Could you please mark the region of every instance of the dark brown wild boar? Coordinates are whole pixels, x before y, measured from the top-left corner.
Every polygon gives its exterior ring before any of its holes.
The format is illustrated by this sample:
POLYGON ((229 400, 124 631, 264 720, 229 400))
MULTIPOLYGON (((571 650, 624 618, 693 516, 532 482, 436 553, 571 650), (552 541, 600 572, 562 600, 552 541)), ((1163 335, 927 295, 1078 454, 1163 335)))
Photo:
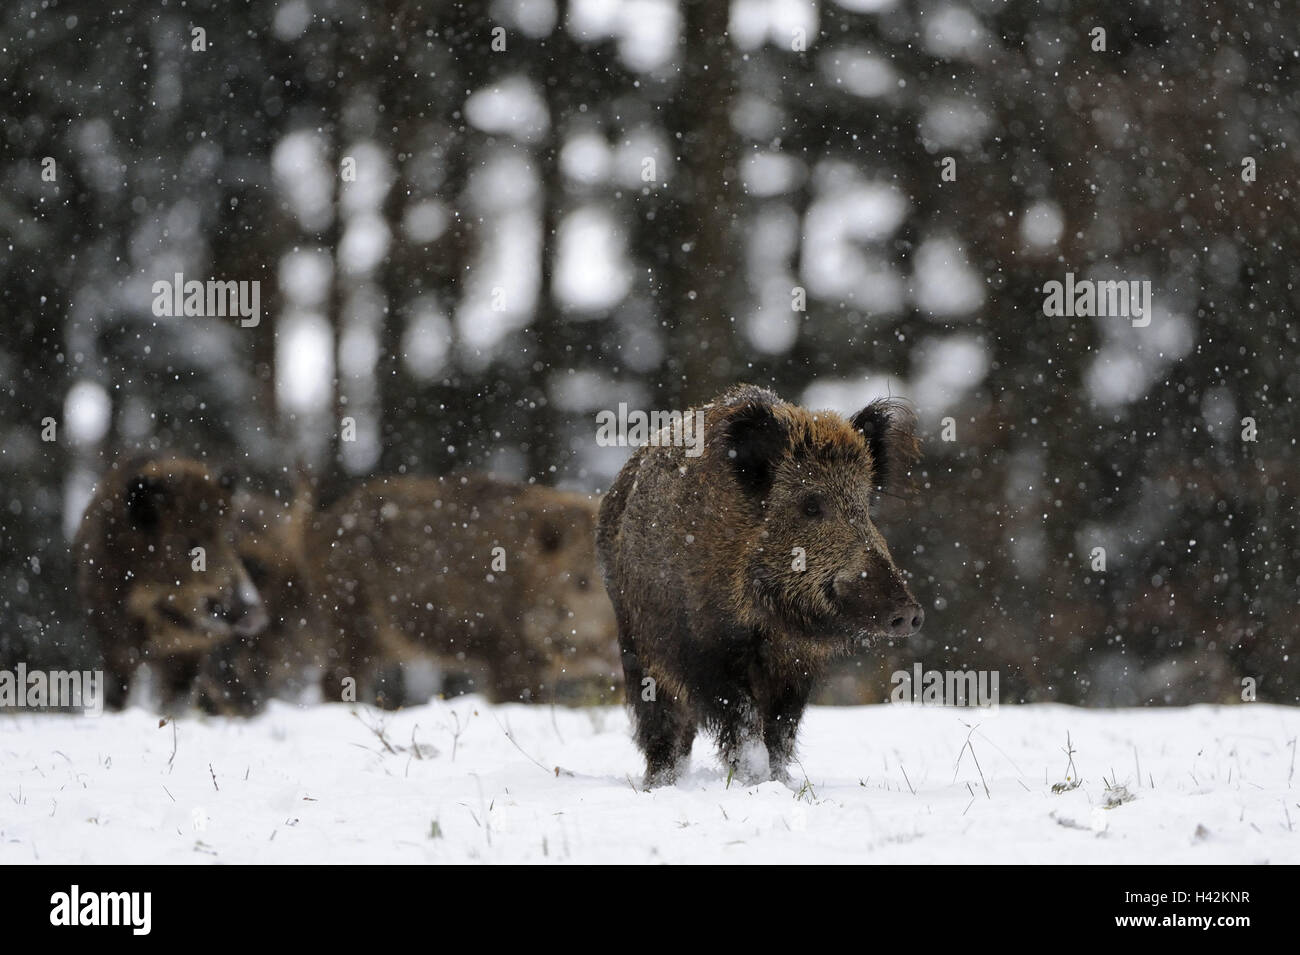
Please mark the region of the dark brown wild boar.
POLYGON ((704 408, 704 451, 692 457, 682 447, 646 445, 638 450, 616 478, 600 509, 597 545, 606 586, 615 607, 628 696, 638 744, 647 761, 646 785, 673 782, 688 760, 697 726, 716 734, 723 762, 746 782, 786 778, 799 722, 814 684, 830 660, 878 637, 904 638, 919 630, 924 617, 871 518, 872 494, 901 478, 920 453, 910 412, 898 401, 875 401, 848 420, 833 412, 813 412, 788 404, 766 389, 741 385, 704 408))
POLYGON ((316 517, 306 540, 313 604, 329 657, 322 686, 326 699, 339 699, 345 687, 355 686, 358 698, 392 705, 401 699, 400 687, 375 687, 376 676, 392 662, 430 656, 447 670, 486 670, 487 686, 477 686, 495 701, 548 701, 555 697, 557 683, 593 677, 616 682, 618 665, 613 612, 597 578, 594 547, 595 505, 587 496, 509 482, 479 474, 432 479, 396 478, 371 480, 316 517))
POLYGON ((80 595, 93 633, 99 638, 105 665, 105 703, 114 709, 125 705, 136 669, 149 663, 157 675, 162 704, 169 709, 187 702, 204 658, 228 643, 260 634, 268 623, 263 604, 235 550, 230 489, 200 462, 180 457, 136 457, 112 466, 100 481, 84 515, 74 545, 80 595))

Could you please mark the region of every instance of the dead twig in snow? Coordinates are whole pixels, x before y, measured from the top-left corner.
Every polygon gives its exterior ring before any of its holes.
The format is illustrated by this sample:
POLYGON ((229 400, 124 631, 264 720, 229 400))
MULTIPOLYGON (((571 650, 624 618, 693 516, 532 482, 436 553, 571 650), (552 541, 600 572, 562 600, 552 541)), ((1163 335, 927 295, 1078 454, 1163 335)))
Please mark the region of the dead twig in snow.
POLYGON ((962 723, 968 727, 968 733, 962 748, 959 752, 954 770, 954 775, 953 780, 956 781, 956 777, 959 770, 961 759, 965 751, 969 750, 975 763, 987 798, 991 798, 991 794, 971 742, 971 736, 980 724, 973 725, 962 723))
POLYGON ((173 733, 173 748, 167 763, 168 767, 169 773, 174 769, 173 765, 178 746, 178 739, 175 719, 171 717, 164 717, 159 724, 159 729, 171 722, 173 733))
POLYGON ((900 759, 900 769, 901 769, 910 791, 915 797, 916 793, 914 788, 910 782, 910 779, 907 775, 905 768, 900 759))
MULTIPOLYGON (((515 739, 511 731, 493 714, 493 718, 498 724, 505 736, 519 752, 540 769, 550 775, 552 774, 553 770, 548 768, 539 761, 525 751, 522 747, 515 739)), ((558 766, 555 771, 558 775, 558 766)))
POLYGON ((383 725, 381 720, 377 727, 367 724, 358 711, 354 709, 351 714, 376 736, 386 750, 393 755, 397 755, 397 751, 392 746, 387 739, 383 725))

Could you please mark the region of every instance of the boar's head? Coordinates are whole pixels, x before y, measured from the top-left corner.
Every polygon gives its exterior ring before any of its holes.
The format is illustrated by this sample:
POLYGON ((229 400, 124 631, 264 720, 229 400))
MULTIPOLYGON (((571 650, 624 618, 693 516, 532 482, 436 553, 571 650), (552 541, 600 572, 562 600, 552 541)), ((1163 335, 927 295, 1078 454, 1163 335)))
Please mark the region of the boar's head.
POLYGON ((180 459, 153 459, 127 472, 119 501, 107 503, 117 515, 106 529, 110 537, 109 551, 115 555, 113 572, 126 572, 125 601, 129 614, 144 627, 150 655, 201 652, 232 638, 256 636, 269 622, 260 597, 235 549, 229 486, 197 462, 180 459))
POLYGON ((768 392, 755 388, 743 390, 731 400, 723 419, 722 447, 754 523, 742 579, 750 590, 752 611, 788 633, 820 640, 872 643, 879 638, 905 638, 920 630, 924 616, 872 518, 876 497, 897 485, 920 454, 913 415, 906 405, 894 399, 876 400, 848 419, 833 412, 812 412, 780 401, 768 392))

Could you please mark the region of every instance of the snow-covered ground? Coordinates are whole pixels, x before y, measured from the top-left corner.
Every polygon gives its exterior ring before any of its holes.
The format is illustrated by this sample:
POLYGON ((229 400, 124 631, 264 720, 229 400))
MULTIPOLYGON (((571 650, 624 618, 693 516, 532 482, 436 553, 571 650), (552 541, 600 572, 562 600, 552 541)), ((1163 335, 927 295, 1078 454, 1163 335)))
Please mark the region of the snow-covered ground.
POLYGON ((640 765, 622 708, 498 707, 466 696, 392 714, 342 705, 278 706, 252 721, 189 717, 160 727, 158 717, 139 709, 99 718, 29 715, 0 717, 0 863, 649 862, 1276 863, 1300 861, 1300 779, 1294 777, 1300 710, 1261 704, 1180 709, 1096 711, 1054 705, 1004 706, 995 712, 891 705, 810 710, 801 733, 802 792, 774 783, 749 788, 728 783, 705 739, 697 740, 692 773, 676 787, 639 792, 640 765), (1067 733, 1081 785, 1059 794, 1051 787, 1067 778, 1067 733))

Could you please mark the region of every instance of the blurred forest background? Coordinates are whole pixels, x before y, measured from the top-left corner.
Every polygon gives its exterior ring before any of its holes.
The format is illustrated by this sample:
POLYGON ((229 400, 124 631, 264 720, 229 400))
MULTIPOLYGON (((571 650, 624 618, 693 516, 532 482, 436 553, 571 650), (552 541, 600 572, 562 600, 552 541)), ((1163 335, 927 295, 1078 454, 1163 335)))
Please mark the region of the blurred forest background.
POLYGON ((594 444, 598 409, 678 409, 742 380, 768 384, 789 400, 849 412, 887 391, 914 401, 927 452, 912 500, 888 503, 880 522, 929 617, 912 646, 852 661, 827 692, 835 700, 883 700, 896 667, 998 669, 1003 699, 1110 705, 1240 700, 1242 676, 1257 680, 1259 699, 1297 703, 1298 492, 1300 252, 1300 48, 1294 3, 1004 0, 533 0, 100 3, 96 0, 6 0, 0 25, 0 666, 92 666, 72 586, 67 543, 96 476, 119 448, 160 447, 236 465, 268 487, 286 488, 296 458, 313 463, 336 490, 362 474, 476 469, 588 490, 603 490, 630 452, 594 444), (1156 308, 1148 328, 1117 318, 1045 317, 1043 284, 1075 277, 1150 280, 1156 308), (261 321, 154 316, 152 284, 173 278, 261 281, 261 321), (357 441, 338 440, 343 416, 357 421, 357 441), (58 422, 58 441, 41 440, 45 418, 58 422))

